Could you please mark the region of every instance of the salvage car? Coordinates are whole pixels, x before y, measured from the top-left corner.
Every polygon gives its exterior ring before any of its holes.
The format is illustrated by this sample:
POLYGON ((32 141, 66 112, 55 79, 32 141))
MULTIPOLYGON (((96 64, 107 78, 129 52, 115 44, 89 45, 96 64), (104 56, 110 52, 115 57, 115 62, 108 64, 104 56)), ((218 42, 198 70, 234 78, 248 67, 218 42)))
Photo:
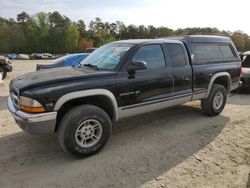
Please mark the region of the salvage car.
POLYGON ((90 53, 75 53, 77 54, 72 54, 61 57, 54 60, 51 63, 47 64, 37 64, 36 70, 38 71, 39 70, 54 68, 62 67, 75 66, 79 65, 80 62, 86 58, 89 54, 90 53))
POLYGON ((13 60, 14 60, 18 57, 17 56, 16 54, 9 54, 7 55, 8 59, 13 60))
POLYGON ((28 55, 24 54, 18 54, 16 58, 16 59, 21 60, 29 60, 30 59, 28 55))
POLYGON ((54 59, 55 57, 55 56, 49 53, 34 53, 30 55, 30 59, 54 59))
POLYGON ((227 94, 234 89, 238 88, 240 84, 241 61, 234 44, 229 38, 216 36, 186 36, 173 38, 127 40, 110 43, 99 48, 92 53, 77 67, 52 69, 30 73, 18 77, 10 82, 10 95, 8 99, 8 107, 19 127, 26 132, 33 134, 48 134, 57 132, 58 141, 62 149, 66 152, 76 156, 85 157, 99 152, 106 144, 111 134, 113 122, 139 114, 145 113, 194 100, 201 100, 201 109, 207 116, 218 116, 224 108, 227 100, 227 94))
POLYGON ((248 52, 241 53, 242 61, 242 72, 241 77, 242 85, 240 89, 243 91, 250 91, 250 51, 246 51, 248 52))
POLYGON ((11 62, 7 57, 1 56, 0 57, 0 68, 1 80, 5 79, 7 75, 7 72, 12 72, 12 66, 11 62))

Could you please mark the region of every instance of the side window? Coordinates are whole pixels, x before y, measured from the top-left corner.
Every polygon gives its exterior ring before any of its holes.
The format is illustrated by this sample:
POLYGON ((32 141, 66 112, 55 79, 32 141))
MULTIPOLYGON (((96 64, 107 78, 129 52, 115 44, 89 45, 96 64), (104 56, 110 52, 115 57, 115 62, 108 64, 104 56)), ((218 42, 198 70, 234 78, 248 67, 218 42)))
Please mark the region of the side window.
POLYGON ((165 61, 163 53, 161 46, 162 45, 148 45, 140 48, 139 49, 136 53, 133 58, 133 61, 139 60, 144 61, 147 63, 148 68, 162 68, 166 67, 165 61))
POLYGON ((222 54, 224 58, 228 59, 235 58, 235 57, 229 45, 220 45, 220 49, 222 54))
POLYGON ((200 60, 209 60, 222 59, 223 57, 220 49, 218 44, 206 43, 193 43, 193 50, 195 57, 195 59, 200 60))
POLYGON ((183 67, 187 64, 186 63, 185 53, 182 47, 178 44, 172 44, 168 43, 170 44, 166 44, 167 52, 167 56, 169 57, 170 61, 172 67, 183 67))

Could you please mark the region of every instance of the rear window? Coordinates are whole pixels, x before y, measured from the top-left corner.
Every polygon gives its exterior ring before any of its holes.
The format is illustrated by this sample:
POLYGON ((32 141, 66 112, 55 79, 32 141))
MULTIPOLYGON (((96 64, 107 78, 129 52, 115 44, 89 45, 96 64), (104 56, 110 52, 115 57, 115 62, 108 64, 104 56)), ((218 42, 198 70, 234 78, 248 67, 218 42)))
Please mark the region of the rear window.
POLYGON ((224 58, 234 58, 235 57, 229 45, 221 45, 219 46, 222 54, 224 58))
POLYGON ((194 58, 198 60, 215 60, 226 59, 230 59, 235 58, 230 46, 226 44, 207 43, 193 43, 192 47, 193 47, 194 58))

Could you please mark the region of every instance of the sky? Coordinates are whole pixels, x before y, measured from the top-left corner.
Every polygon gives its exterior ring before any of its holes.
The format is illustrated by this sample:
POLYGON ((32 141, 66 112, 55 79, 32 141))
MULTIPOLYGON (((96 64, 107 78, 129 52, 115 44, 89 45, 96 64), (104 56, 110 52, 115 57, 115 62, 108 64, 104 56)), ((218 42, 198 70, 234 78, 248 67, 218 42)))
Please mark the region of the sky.
POLYGON ((16 15, 24 11, 31 15, 41 11, 46 12, 57 11, 75 21, 82 19, 87 24, 96 17, 100 18, 104 21, 113 22, 118 21, 122 21, 127 25, 131 24, 138 25, 144 25, 165 26, 173 29, 191 27, 215 27, 221 30, 232 31, 240 30, 249 34, 250 35, 250 0, 168 0, 90 0, 10 0, 0 0, 0 16, 6 18, 16 18, 16 15))

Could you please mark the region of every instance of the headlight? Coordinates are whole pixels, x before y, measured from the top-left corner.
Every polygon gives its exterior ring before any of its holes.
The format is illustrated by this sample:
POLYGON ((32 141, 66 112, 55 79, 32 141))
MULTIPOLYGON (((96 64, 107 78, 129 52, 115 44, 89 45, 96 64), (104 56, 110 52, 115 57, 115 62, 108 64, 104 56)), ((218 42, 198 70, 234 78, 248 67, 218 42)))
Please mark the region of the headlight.
POLYGON ((43 106, 37 101, 31 98, 26 97, 22 96, 21 96, 19 100, 20 108, 25 111, 28 112, 32 113, 36 113, 45 112, 45 110, 43 106))

